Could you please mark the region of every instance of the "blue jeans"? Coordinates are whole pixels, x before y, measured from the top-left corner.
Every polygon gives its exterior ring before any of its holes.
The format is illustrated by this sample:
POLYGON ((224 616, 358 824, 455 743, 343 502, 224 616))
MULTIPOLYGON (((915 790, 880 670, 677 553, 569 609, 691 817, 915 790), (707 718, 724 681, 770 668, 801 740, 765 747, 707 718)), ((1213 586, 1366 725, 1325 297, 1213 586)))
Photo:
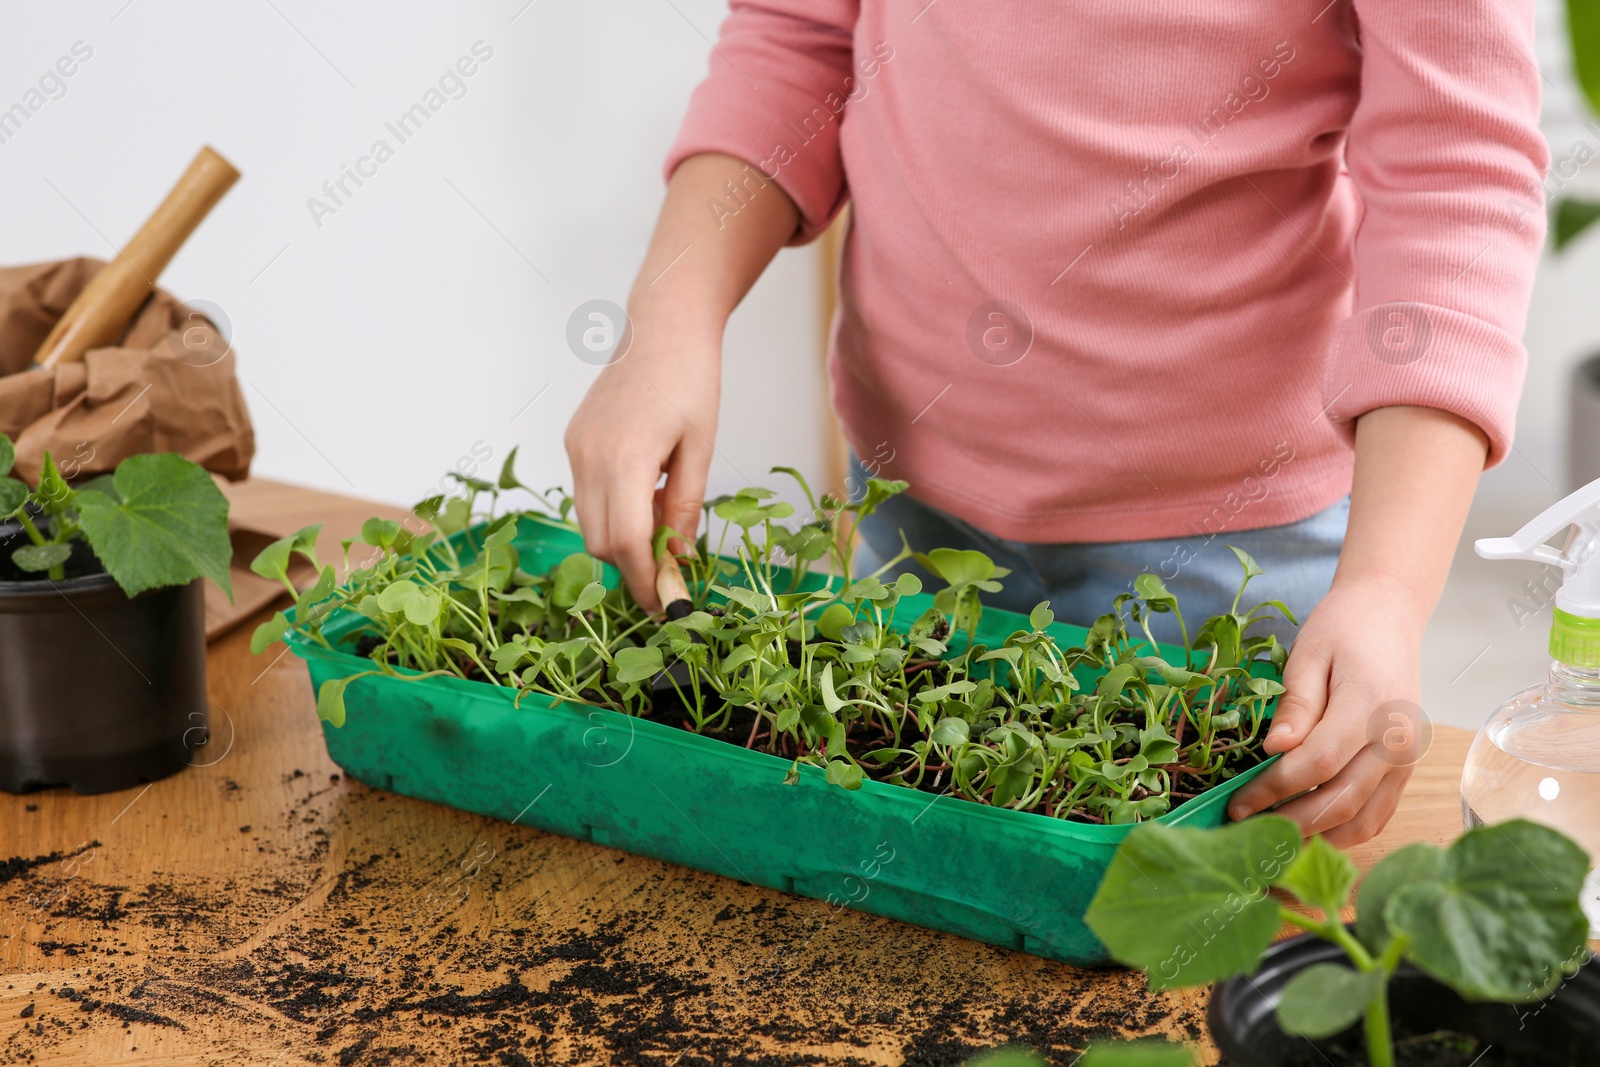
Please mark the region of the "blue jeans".
MULTIPOLYGON (((1146 570, 1160 577, 1177 600, 1191 634, 1209 616, 1228 612, 1244 572, 1228 544, 1249 552, 1265 573, 1252 580, 1241 601, 1242 609, 1266 599, 1280 599, 1302 622, 1330 587, 1348 522, 1349 497, 1306 519, 1283 525, 1202 536, 1108 543, 1028 543, 998 538, 961 519, 901 494, 885 502, 861 526, 854 567, 858 575, 873 572, 901 550, 900 530, 918 553, 941 547, 978 550, 1013 572, 1002 579, 1003 592, 982 595, 985 604, 1025 614, 1041 601, 1049 601, 1059 621, 1085 626, 1111 610, 1116 595, 1132 591, 1135 577, 1146 570)), ((1156 614, 1150 626, 1158 641, 1178 643, 1180 633, 1171 614, 1156 614)), ((910 559, 892 571, 917 573, 931 591, 943 584, 910 559)), ((1252 629, 1253 634, 1275 633, 1287 645, 1298 627, 1262 624, 1252 629)), ((865 485, 866 471, 853 461, 853 485, 865 485)))

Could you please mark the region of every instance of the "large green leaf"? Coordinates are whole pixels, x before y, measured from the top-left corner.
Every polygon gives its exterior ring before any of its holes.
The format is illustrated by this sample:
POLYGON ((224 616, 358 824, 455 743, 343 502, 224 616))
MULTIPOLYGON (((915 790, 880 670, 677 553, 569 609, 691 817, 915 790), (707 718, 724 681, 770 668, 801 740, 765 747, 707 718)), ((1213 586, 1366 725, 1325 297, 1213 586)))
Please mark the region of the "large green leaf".
POLYGON ((1194 1052, 1182 1045, 1174 1044, 1162 1039, 1143 1039, 1134 1041, 1093 1045, 1074 1067, 1191 1067, 1196 1062, 1194 1052))
POLYGON ((1557 831, 1523 819, 1470 830, 1447 849, 1441 880, 1399 889, 1388 900, 1384 914, 1391 929, 1410 938, 1410 961, 1469 999, 1518 1003, 1539 999, 1554 990, 1586 949, 1588 922, 1580 905, 1580 892, 1590 864, 1584 850, 1557 831))
POLYGON ((113 480, 121 501, 99 493, 79 493, 80 525, 96 556, 129 597, 148 589, 185 584, 199 577, 210 578, 232 599, 229 566, 233 550, 227 528, 228 501, 203 469, 173 453, 130 456, 117 467, 113 480))
POLYGON ((1320 909, 1328 919, 1337 922, 1357 877, 1355 865, 1349 857, 1332 846, 1318 834, 1307 842, 1276 884, 1290 891, 1304 903, 1320 909))
POLYGON ((1441 881, 1443 877, 1446 853, 1444 849, 1426 842, 1414 842, 1386 856, 1367 873, 1356 896, 1357 907, 1356 932, 1359 939, 1374 954, 1382 953, 1393 938, 1384 916, 1389 897, 1409 886, 1441 881))
POLYGON ((1294 975, 1286 985, 1276 1011, 1280 1027, 1287 1033, 1316 1040, 1340 1033, 1362 1016, 1367 1005, 1384 990, 1385 978, 1381 970, 1363 972, 1333 963, 1318 963, 1294 975))
POLYGON ((1267 892, 1267 887, 1295 857, 1300 838, 1297 825, 1282 816, 1263 816, 1212 830, 1184 829, 1149 822, 1134 829, 1121 845, 1084 919, 1117 960, 1145 969, 1153 989, 1200 985, 1253 970, 1281 927, 1280 906, 1267 892))
POLYGON ((28 489, 25 483, 9 477, 0 477, 0 519, 7 518, 21 508, 28 496, 28 489))

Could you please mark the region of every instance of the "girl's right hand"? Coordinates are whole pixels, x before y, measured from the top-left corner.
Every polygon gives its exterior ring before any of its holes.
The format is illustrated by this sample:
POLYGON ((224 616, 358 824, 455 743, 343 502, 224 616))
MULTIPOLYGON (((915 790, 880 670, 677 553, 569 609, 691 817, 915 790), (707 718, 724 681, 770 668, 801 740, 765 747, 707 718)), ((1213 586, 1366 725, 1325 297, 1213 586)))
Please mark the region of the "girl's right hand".
POLYGON ((755 167, 728 155, 705 154, 689 157, 674 171, 652 242, 628 303, 633 335, 629 350, 602 370, 567 427, 565 442, 573 470, 575 507, 589 553, 617 566, 635 600, 648 611, 659 612, 651 545, 655 527, 666 524, 691 540, 695 535, 712 455, 720 397, 721 340, 728 316, 778 251, 796 232, 800 215, 789 197, 755 167), (740 196, 737 212, 727 211, 731 194, 740 196))
POLYGON ((573 471, 575 507, 588 552, 617 566, 636 601, 651 613, 662 610, 655 591, 651 543, 656 526, 666 524, 692 541, 695 535, 712 455, 720 395, 720 336, 697 335, 680 325, 641 317, 634 320, 632 349, 600 373, 568 425, 564 440, 573 471), (665 486, 656 488, 664 472, 665 486))

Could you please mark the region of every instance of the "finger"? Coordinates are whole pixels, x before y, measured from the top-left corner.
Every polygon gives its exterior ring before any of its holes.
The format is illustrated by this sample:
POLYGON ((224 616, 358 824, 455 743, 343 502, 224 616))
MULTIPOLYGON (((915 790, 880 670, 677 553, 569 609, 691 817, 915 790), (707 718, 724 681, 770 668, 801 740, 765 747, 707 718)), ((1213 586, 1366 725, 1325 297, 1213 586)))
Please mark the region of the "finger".
POLYGON ((573 483, 573 501, 579 527, 584 539, 585 550, 591 555, 601 559, 610 559, 608 536, 606 499, 602 481, 586 476, 585 467, 574 457, 572 461, 573 483))
POLYGON ((662 609, 654 587, 654 562, 652 554, 654 476, 636 474, 618 479, 607 502, 607 524, 611 561, 618 567, 633 598, 647 613, 656 614, 662 609))
POLYGON ((1396 768, 1383 778, 1366 803, 1353 817, 1324 834, 1328 842, 1338 848, 1345 849, 1372 839, 1382 831, 1397 810, 1411 772, 1411 768, 1396 768))
MULTIPOLYGON (((661 500, 661 522, 681 535, 688 542, 681 547, 681 552, 691 552, 705 495, 711 452, 700 441, 684 438, 673 451, 666 468, 667 480, 661 500)), ((679 545, 673 551, 680 551, 679 545)))
POLYGON ((1283 676, 1284 693, 1279 700, 1263 748, 1269 755, 1285 752, 1302 743, 1311 732, 1323 713, 1328 699, 1331 658, 1303 634, 1294 643, 1283 676))
POLYGON ((1363 712, 1364 699, 1353 694, 1343 695, 1335 692, 1327 711, 1311 729, 1304 741, 1284 754, 1273 766, 1240 789, 1229 806, 1230 817, 1237 820, 1330 781, 1366 746, 1365 727, 1367 717, 1363 712))
POLYGON ((1279 806, 1274 812, 1297 821, 1306 835, 1326 832, 1348 821, 1360 811, 1392 768, 1376 758, 1370 750, 1363 750, 1337 774, 1311 791, 1279 806))

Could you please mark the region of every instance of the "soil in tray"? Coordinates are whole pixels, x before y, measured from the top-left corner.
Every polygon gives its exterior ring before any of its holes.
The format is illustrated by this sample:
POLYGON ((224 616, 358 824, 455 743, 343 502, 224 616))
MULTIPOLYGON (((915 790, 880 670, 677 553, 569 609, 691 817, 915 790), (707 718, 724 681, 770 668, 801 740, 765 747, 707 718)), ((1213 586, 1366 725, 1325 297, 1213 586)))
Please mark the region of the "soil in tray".
MULTIPOLYGON (((770 748, 770 734, 755 711, 747 707, 735 707, 722 727, 716 730, 706 729, 702 734, 731 744, 771 753, 789 761, 804 753, 790 750, 788 737, 780 738, 777 749, 770 748)), ((692 720, 676 689, 669 685, 652 693, 653 706, 642 718, 692 731, 692 720)), ((950 791, 948 769, 931 768, 913 788, 934 795, 948 795, 961 799, 968 799, 950 791)), ((906 784, 895 780, 894 766, 880 767, 867 763, 862 768, 872 780, 900 785, 906 784)), ((1261 762, 1260 754, 1246 751, 1234 758, 1230 766, 1237 775, 1261 762)), ((367 658, 382 642, 368 633, 355 639, 353 652, 367 658)), ((1173 811, 1204 791, 1189 792, 1175 788, 1169 794, 1173 811)), ((1099 825, 1104 820, 1092 814, 1073 812, 1064 821, 1099 825)), ((1241 739, 1242 730, 1218 730, 1215 736, 1220 744, 1231 744, 1241 739)), ((464 669, 469 680, 488 682, 475 664, 465 664, 464 669)), ((606 707, 609 703, 603 693, 586 691, 595 706, 606 707)), ((800 646, 790 641, 791 663, 798 667, 800 646)), ((852 750, 863 744, 863 737, 851 736, 852 750)), ((1136 788, 1130 799, 1137 800, 1148 794, 1136 788)), ((1053 816, 1054 812, 1038 811, 1053 816)))

